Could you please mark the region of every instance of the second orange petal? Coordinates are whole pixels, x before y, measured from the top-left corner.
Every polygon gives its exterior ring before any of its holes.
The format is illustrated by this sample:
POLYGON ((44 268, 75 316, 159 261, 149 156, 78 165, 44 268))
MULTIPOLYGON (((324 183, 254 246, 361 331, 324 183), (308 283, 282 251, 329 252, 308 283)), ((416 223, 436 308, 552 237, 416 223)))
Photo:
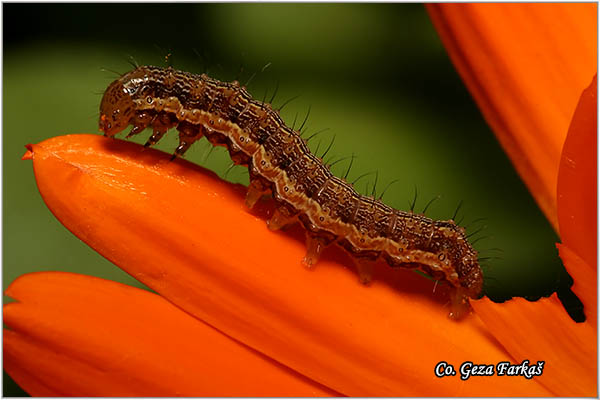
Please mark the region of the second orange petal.
POLYGON ((4 330, 4 369, 32 396, 320 396, 338 395, 333 392, 240 344, 187 314, 159 296, 143 290, 89 276, 60 272, 41 272, 21 276, 8 287, 6 294, 19 301, 4 306, 4 321, 12 330, 4 330))
POLYGON ((597 4, 522 4, 429 4, 428 11, 456 68, 517 170, 548 219, 558 232, 556 196, 557 178, 561 151, 574 110, 580 95, 597 70, 597 4))

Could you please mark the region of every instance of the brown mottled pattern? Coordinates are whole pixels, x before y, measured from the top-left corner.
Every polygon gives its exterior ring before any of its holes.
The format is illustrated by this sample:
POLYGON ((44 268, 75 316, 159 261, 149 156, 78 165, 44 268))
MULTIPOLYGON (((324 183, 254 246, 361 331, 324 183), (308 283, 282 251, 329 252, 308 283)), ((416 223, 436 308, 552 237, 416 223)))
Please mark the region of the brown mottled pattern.
MULTIPOLYGON (((169 128, 176 127, 179 132, 180 144, 175 152, 175 156, 182 156, 192 143, 204 136, 214 144, 227 147, 235 163, 248 166, 251 180, 249 195, 271 192, 278 203, 283 217, 302 222, 311 237, 321 238, 326 245, 334 241, 354 255, 358 260, 384 258, 391 266, 418 267, 436 279, 444 279, 461 291, 461 295, 476 298, 481 294, 483 279, 476 252, 468 242, 464 230, 452 221, 436 221, 421 215, 392 209, 378 200, 358 194, 351 185, 332 175, 327 166, 309 150, 304 139, 295 131, 286 126, 279 115, 270 105, 256 100, 237 82, 226 83, 201 75, 165 68, 142 66, 124 75, 109 86, 102 101, 100 127, 107 136, 113 136, 128 126, 133 125, 132 134, 137 134, 150 125, 154 132, 146 145, 155 144, 169 128)), ((252 205, 255 199, 246 200, 252 205)))

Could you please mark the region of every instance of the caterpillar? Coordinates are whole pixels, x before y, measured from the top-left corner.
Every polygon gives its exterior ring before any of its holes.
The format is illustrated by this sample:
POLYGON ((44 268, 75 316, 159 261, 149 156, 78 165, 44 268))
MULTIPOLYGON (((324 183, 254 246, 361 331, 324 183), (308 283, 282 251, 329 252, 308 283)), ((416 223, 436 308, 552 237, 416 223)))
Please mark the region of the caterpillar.
POLYGON ((483 276, 477 253, 468 241, 464 229, 451 220, 439 221, 415 213, 393 209, 377 199, 359 194, 351 184, 333 175, 320 158, 312 154, 299 132, 288 127, 271 104, 255 100, 237 81, 227 83, 209 77, 176 70, 170 67, 139 66, 108 85, 101 101, 99 127, 105 136, 112 137, 132 125, 128 138, 150 127, 154 130, 144 146, 154 145, 174 126, 179 133, 179 143, 172 157, 182 157, 195 141, 205 136, 211 144, 225 146, 235 164, 248 167, 250 182, 245 200, 247 207, 252 208, 263 195, 271 193, 277 206, 267 224, 270 229, 275 230, 299 221, 306 230, 307 253, 302 261, 305 266, 312 267, 327 246, 335 242, 353 256, 362 281, 369 282, 369 264, 382 258, 392 267, 417 268, 435 279, 448 282, 453 289, 451 317, 458 318, 469 308, 468 299, 481 297, 483 276))

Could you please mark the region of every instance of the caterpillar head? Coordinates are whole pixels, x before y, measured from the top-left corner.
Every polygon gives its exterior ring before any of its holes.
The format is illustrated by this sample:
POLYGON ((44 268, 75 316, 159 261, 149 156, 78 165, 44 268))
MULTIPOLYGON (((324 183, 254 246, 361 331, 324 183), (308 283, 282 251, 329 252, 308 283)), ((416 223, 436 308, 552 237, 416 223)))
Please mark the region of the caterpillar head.
POLYGON ((125 87, 120 79, 115 81, 108 87, 103 96, 100 107, 100 114, 99 127, 105 136, 111 137, 125 129, 129 124, 131 119, 134 115, 134 104, 129 92, 125 87))

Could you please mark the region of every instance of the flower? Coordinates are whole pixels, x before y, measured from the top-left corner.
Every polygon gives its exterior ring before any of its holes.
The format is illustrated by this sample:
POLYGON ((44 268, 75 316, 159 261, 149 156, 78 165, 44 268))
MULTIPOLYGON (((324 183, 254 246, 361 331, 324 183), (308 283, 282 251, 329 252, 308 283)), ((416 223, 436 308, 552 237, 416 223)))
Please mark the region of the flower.
MULTIPOLYGON (((457 387, 455 379, 438 379, 430 371, 441 358, 457 366, 466 358, 490 363, 511 358, 489 334, 475 315, 460 324, 448 319, 438 297, 430 296, 432 283, 410 272, 400 271, 400 275, 366 288, 358 285, 352 272, 325 260, 315 272, 299 268, 303 244, 292 236, 274 234, 267 229, 262 218, 249 214, 243 207, 243 188, 222 182, 212 174, 184 161, 168 162, 168 155, 123 141, 111 141, 96 135, 71 135, 51 139, 30 147, 27 158, 33 157, 36 179, 43 198, 57 218, 75 234, 99 252, 178 306, 221 331, 300 373, 344 394, 367 395, 407 393, 440 395, 445 394, 550 394, 535 380, 519 380, 508 386, 496 387, 482 379, 457 387)), ((559 314, 568 335, 572 326, 558 305, 549 304, 549 315, 559 314)), ((75 298, 71 301, 77 315, 87 313, 88 305, 75 298)), ((87 334, 97 346, 107 336, 106 331, 93 331, 87 334)), ((128 320, 129 314, 118 306, 111 309, 117 321, 128 320)), ((60 337, 34 323, 37 333, 60 337)), ((504 310, 502 306, 483 300, 474 304, 477 310, 480 302, 504 310)), ((551 382, 560 368, 546 375, 551 382)), ((142 335, 144 328, 129 334, 142 335)), ((106 291, 97 282, 95 290, 106 291)), ((147 307, 144 312, 150 313, 156 307, 147 307)), ((506 323, 511 318, 497 318, 506 323)))
MULTIPOLYGON (((33 158, 38 186, 47 205, 59 220, 81 239, 181 309, 258 352, 323 385, 321 394, 331 394, 325 387, 344 395, 464 395, 593 395, 596 391, 595 370, 595 324, 576 324, 566 316, 555 296, 532 303, 518 299, 499 305, 484 299, 472 303, 476 313, 458 323, 447 319, 441 292, 432 293, 433 283, 409 272, 383 269, 377 275, 383 277, 367 288, 357 284, 355 275, 336 262, 341 253, 321 262, 314 272, 298 267, 305 249, 294 233, 270 233, 264 223, 265 209, 250 215, 243 206, 243 188, 225 183, 200 168, 181 160, 169 164, 167 155, 129 143, 84 134, 52 138, 29 148, 26 158, 33 158), (506 360, 518 364, 524 359, 547 361, 542 375, 529 380, 518 377, 475 377, 463 382, 458 376, 437 378, 432 371, 441 359, 457 367, 465 360, 491 364, 506 360)), ((24 338, 39 335, 39 343, 51 344, 38 348, 41 361, 58 350, 71 349, 58 332, 66 332, 76 319, 55 321, 63 330, 39 329, 54 322, 50 310, 71 306, 75 317, 103 310, 81 300, 86 291, 94 298, 114 305, 103 319, 124 324, 137 314, 136 308, 122 306, 130 301, 116 292, 132 291, 117 284, 69 275, 37 274, 27 277, 30 285, 19 291, 19 279, 12 287, 12 293, 21 303, 5 306, 13 327, 30 327, 25 331, 5 332, 5 351, 10 355, 15 335, 24 338), (67 296, 53 307, 39 308, 45 298, 56 296, 58 289, 34 295, 38 279, 61 283, 59 288, 81 285, 78 293, 67 296), (40 310, 41 321, 32 322, 30 315, 19 312, 30 307, 40 310)), ((200 323, 154 295, 140 294, 139 314, 151 322, 181 319, 181 325, 196 326, 200 323), (153 316, 149 303, 156 303, 163 311, 153 316)), ((95 355, 105 353, 118 360, 120 346, 106 347, 107 331, 82 329, 75 338, 95 355)), ((13 376, 24 370, 22 385, 29 390, 39 388, 40 370, 30 363, 26 372, 24 360, 31 359, 31 352, 7 359, 6 368, 13 376)), ((109 335, 110 340, 132 348, 160 352, 130 338, 143 335, 148 323, 139 328, 128 326, 126 342, 118 335, 109 335)), ((147 370, 133 367, 126 356, 119 377, 122 382, 134 381, 147 370)), ((78 376, 66 374, 55 395, 73 388, 78 376)), ((105 360, 95 357, 84 361, 105 372, 105 360)), ((188 378, 202 373, 187 359, 188 378)), ((165 343, 174 343, 177 338, 165 329, 165 343)), ((113 377, 115 369, 103 374, 104 379, 113 377)), ((83 390, 74 394, 90 394, 83 390)))
POLYGON ((468 323, 457 323, 448 318, 441 289, 432 295, 434 283, 409 271, 384 268, 380 273, 390 278, 376 281, 369 288, 359 285, 354 272, 342 267, 339 262, 323 260, 313 272, 300 266, 305 244, 293 235, 274 233, 268 230, 263 217, 248 213, 243 201, 244 188, 221 181, 213 174, 185 161, 169 162, 169 155, 128 142, 110 140, 97 135, 71 135, 53 138, 31 147, 26 157, 33 157, 35 175, 42 197, 55 216, 72 232, 100 253, 174 304, 227 335, 333 390, 346 395, 441 394, 548 394, 538 383, 522 380, 510 388, 495 388, 481 379, 466 388, 457 387, 455 379, 441 380, 431 373, 441 358, 458 366, 463 359, 480 359, 483 353, 489 362, 508 357, 495 341, 479 333, 484 327, 474 315, 468 323), (419 353, 407 350, 421 348, 419 353))

